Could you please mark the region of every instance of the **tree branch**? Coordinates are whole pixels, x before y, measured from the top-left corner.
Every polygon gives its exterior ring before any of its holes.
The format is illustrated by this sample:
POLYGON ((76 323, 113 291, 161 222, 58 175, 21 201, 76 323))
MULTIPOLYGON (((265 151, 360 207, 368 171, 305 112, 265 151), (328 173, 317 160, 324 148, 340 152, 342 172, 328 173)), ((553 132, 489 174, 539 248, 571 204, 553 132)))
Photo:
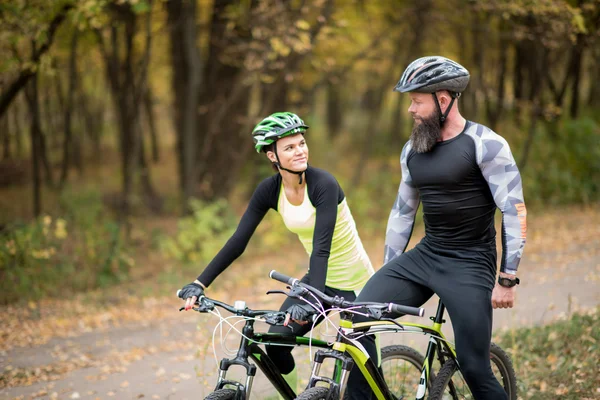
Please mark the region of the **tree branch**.
MULTIPOLYGON (((14 82, 8 85, 8 88, 0 95, 0 118, 4 113, 19 92, 27 83, 32 76, 36 73, 35 68, 27 68, 21 72, 14 82)), ((33 64, 37 64, 44 53, 48 51, 53 41, 55 33, 60 25, 64 20, 67 14, 74 6, 74 5, 70 3, 63 6, 63 7, 57 14, 50 23, 45 41, 38 49, 34 48, 31 61, 33 64)))

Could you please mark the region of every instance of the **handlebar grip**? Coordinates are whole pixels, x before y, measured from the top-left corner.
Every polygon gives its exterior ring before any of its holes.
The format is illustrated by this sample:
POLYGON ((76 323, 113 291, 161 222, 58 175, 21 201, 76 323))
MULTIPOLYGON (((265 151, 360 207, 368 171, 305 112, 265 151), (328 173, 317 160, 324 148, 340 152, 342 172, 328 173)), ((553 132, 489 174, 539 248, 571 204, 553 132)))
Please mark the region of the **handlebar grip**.
POLYGON ((272 270, 269 274, 270 278, 292 286, 297 282, 298 282, 298 279, 287 276, 278 272, 274 270, 272 270))
POLYGON ((397 313, 412 315, 416 316, 423 317, 425 311, 424 308, 421 308, 401 305, 390 303, 389 302, 388 311, 392 312, 397 313))

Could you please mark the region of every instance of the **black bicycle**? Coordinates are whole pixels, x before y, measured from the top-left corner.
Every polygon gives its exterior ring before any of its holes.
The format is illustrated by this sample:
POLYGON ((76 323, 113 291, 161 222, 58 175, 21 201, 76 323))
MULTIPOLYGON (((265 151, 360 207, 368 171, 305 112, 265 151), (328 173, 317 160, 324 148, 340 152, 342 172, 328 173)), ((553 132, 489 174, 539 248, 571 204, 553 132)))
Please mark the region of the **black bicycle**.
MULTIPOLYGON (((282 325, 285 318, 285 313, 271 310, 253 310, 247 307, 244 302, 236 302, 232 305, 204 296, 200 296, 193 310, 203 313, 213 313, 223 319, 219 315, 213 312, 217 306, 245 320, 244 325, 240 332, 241 337, 235 358, 223 358, 219 364, 217 383, 213 392, 206 396, 204 400, 248 400, 252 391, 252 386, 258 367, 283 398, 287 400, 295 399, 297 395, 285 380, 280 372, 273 362, 261 347, 265 345, 276 345, 304 347, 311 346, 318 349, 331 351, 335 343, 309 337, 271 333, 261 333, 255 332, 254 325, 257 320, 261 320, 271 325, 282 325), (242 382, 226 378, 231 366, 240 366, 244 368, 246 373, 246 379, 242 382)), ((382 365, 390 375, 384 374, 386 379, 393 379, 398 386, 403 385, 397 380, 399 372, 403 375, 411 375, 411 379, 407 379, 403 382, 410 387, 414 387, 414 382, 418 382, 420 367, 424 361, 423 356, 413 349, 407 346, 395 345, 382 349, 382 365), (385 368, 388 363, 394 365, 390 368, 385 368)), ((373 311, 373 319, 381 315, 381 311, 397 306, 386 303, 373 303, 370 309, 373 311)), ((337 377, 343 379, 340 375, 344 370, 346 379, 351 364, 344 364, 339 359, 336 363, 337 377)), ((411 313, 420 313, 422 309, 410 308, 411 313)))

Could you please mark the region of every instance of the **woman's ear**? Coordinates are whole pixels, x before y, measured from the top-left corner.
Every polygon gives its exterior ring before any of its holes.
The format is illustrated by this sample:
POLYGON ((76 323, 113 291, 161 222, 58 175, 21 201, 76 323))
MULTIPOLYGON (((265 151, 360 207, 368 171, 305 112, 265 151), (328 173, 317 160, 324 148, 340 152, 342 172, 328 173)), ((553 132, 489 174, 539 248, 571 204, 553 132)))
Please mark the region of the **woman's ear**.
POLYGON ((274 152, 272 151, 267 151, 266 154, 269 160, 274 163, 277 162, 277 159, 274 152))

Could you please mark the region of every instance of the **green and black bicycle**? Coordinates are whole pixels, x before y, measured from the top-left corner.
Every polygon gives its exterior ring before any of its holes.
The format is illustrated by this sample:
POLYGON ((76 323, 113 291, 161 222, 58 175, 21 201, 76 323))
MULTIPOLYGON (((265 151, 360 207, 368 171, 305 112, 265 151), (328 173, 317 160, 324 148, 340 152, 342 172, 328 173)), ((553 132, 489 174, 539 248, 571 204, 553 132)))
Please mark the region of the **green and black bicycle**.
MULTIPOLYGON (((424 399, 427 391, 431 400, 462 399, 474 399, 461 374, 453 344, 446 339, 441 330, 444 319, 445 308, 440 300, 431 326, 414 323, 400 323, 385 316, 392 312, 415 315, 413 307, 391 305, 387 309, 379 304, 348 302, 341 298, 328 296, 316 289, 294 278, 272 271, 270 276, 274 279, 289 285, 291 295, 310 300, 317 310, 324 303, 330 305, 342 313, 336 340, 329 349, 321 349, 315 354, 312 371, 307 390, 298 396, 297 400, 336 399, 343 399, 349 370, 355 363, 370 385, 378 400, 406 399, 412 395, 418 400, 424 399), (402 346, 398 358, 393 355, 398 346, 389 346, 382 349, 382 377, 372 361, 357 342, 362 335, 386 332, 396 333, 411 332, 429 336, 429 342, 425 358, 413 349, 402 346), (321 366, 326 359, 333 359, 335 366, 332 376, 320 376, 321 366), (352 324, 351 315, 359 310, 377 321, 352 324), (414 385, 415 370, 420 370, 420 377, 414 385), (434 362, 440 366, 436 377, 433 370, 434 362)), ((517 390, 515 373, 510 358, 499 346, 491 344, 491 364, 495 375, 511 400, 517 400, 517 390)))
MULTIPOLYGON (((244 302, 239 301, 232 305, 216 300, 201 296, 193 310, 203 313, 211 313, 219 317, 222 322, 228 322, 216 311, 216 306, 244 319, 244 325, 239 332, 241 337, 238 349, 234 358, 223 358, 219 363, 217 383, 213 392, 207 396, 205 400, 249 400, 258 366, 283 399, 290 400, 297 398, 297 394, 286 381, 273 362, 261 347, 265 345, 272 345, 302 347, 310 346, 325 351, 334 351, 335 342, 331 343, 322 340, 306 337, 273 333, 256 333, 254 327, 256 321, 260 320, 272 325, 282 325, 285 318, 285 312, 266 310, 253 310, 247 307, 244 302), (243 381, 228 379, 227 374, 232 366, 237 366, 245 369, 246 377, 243 381)), ((409 371, 412 376, 411 387, 418 378, 418 368, 423 364, 423 358, 419 353, 407 346, 390 346, 383 349, 382 361, 384 366, 389 362, 395 367, 386 369, 396 375, 385 376, 386 379, 394 379, 397 385, 403 385, 397 380, 399 369, 407 369, 401 373, 409 377, 409 371), (400 362, 404 367, 399 366, 400 362)), ((373 303, 368 305, 374 319, 380 316, 387 310, 393 310, 414 315, 422 315, 423 309, 408 307, 407 308, 388 303, 373 303)), ((352 366, 352 359, 345 363, 340 359, 337 364, 337 379, 345 381, 352 366)))

